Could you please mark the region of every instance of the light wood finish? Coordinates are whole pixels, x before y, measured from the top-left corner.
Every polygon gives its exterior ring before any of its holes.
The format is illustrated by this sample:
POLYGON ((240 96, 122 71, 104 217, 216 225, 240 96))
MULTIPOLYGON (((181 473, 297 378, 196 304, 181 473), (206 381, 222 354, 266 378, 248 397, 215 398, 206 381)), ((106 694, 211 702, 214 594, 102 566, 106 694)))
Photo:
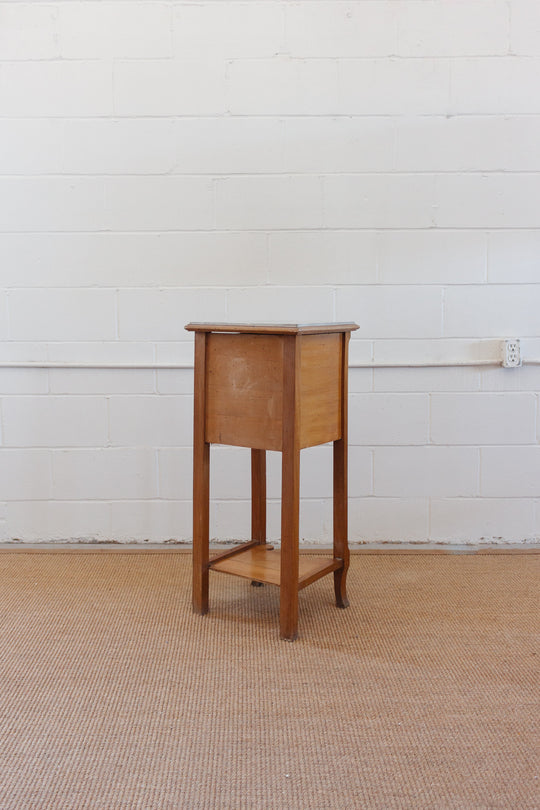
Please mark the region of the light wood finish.
MULTIPOLYGON (((277 586, 282 585, 281 573, 282 555, 279 550, 274 550, 272 546, 259 544, 253 545, 249 544, 249 548, 242 549, 238 547, 238 551, 218 560, 211 560, 210 565, 211 570, 232 574, 250 580, 277 586)), ((325 556, 310 557, 299 554, 299 570, 296 588, 300 590, 321 577, 335 570, 340 563, 331 557, 325 556)))
POLYGON ((251 454, 252 510, 251 515, 252 539, 260 543, 266 543, 266 452, 263 450, 252 449, 251 454))
POLYGON ((194 405, 193 487, 193 611, 202 615, 208 612, 208 592, 209 588, 208 575, 209 549, 209 445, 205 440, 205 409, 206 349, 207 337, 205 333, 196 333, 195 338, 194 405))
POLYGON ((283 348, 281 339, 266 335, 216 334, 208 333, 207 368, 206 442, 249 447, 259 449, 280 450, 282 435, 282 380, 283 348))
POLYGON ((326 443, 340 438, 341 432, 342 334, 308 335, 301 337, 300 404, 302 415, 300 433, 300 446, 304 448, 326 443))
MULTIPOLYGON (((208 333, 207 344, 206 427, 206 442, 280 451, 283 449, 283 393, 284 345, 289 336, 280 337, 264 335, 218 334, 208 333)), ((341 404, 342 346, 341 333, 301 335, 299 356, 300 382, 298 401, 305 416, 300 425, 300 447, 304 448, 337 440, 341 435, 341 404)))
POLYGON ((357 324, 350 322, 345 323, 307 324, 263 324, 243 323, 231 324, 227 323, 193 322, 186 325, 185 330, 199 332, 257 334, 323 334, 348 331, 354 331, 359 328, 357 324))
POLYGON ((283 363, 283 420, 281 530, 280 627, 281 639, 294 640, 297 636, 298 614, 299 526, 300 427, 300 361, 301 339, 288 335, 284 340, 283 363))
POLYGON ((216 563, 234 556, 245 551, 250 548, 260 545, 257 541, 249 541, 251 542, 242 543, 230 548, 224 550, 224 551, 213 554, 209 561, 208 566, 211 567, 216 563))
POLYGON ((346 591, 346 578, 349 565, 348 530, 348 423, 348 380, 347 369, 348 347, 350 332, 341 334, 341 388, 342 392, 340 413, 341 431, 341 438, 333 443, 333 550, 334 558, 341 560, 343 565, 334 573, 334 581, 336 605, 341 608, 346 608, 349 604, 346 591))
MULTIPOLYGON (((251 449, 251 456, 251 536, 255 542, 262 544, 266 542, 266 450, 251 449)), ((259 581, 253 580, 252 585, 257 587, 263 585, 259 581)))
POLYGON ((320 577, 334 571, 336 605, 347 607, 346 578, 349 561, 347 538, 347 381, 349 336, 357 324, 192 324, 185 327, 195 333, 194 497, 193 604, 195 612, 204 613, 208 611, 208 571, 213 570, 242 576, 255 582, 280 585, 280 634, 283 639, 295 640, 298 630, 298 591, 320 577), (251 447, 252 519, 252 541, 209 558, 208 502, 209 498, 209 443, 251 447), (334 442, 334 556, 313 561, 302 560, 299 553, 300 456, 302 447, 334 442), (266 543, 266 450, 279 450, 282 455, 281 551, 274 553, 266 543))

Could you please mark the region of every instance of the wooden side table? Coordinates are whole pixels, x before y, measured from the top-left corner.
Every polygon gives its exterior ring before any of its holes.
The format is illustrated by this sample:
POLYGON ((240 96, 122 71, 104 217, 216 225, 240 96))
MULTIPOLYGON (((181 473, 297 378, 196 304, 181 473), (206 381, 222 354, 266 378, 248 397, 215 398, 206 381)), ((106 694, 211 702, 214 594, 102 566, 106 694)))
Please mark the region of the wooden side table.
POLYGON ((189 323, 185 329, 195 332, 195 352, 193 482, 193 609, 198 614, 208 613, 209 570, 220 571, 243 577, 257 583, 268 583, 280 586, 280 631, 282 639, 293 640, 297 637, 298 611, 298 590, 333 571, 336 603, 341 608, 347 607, 346 578, 349 561, 347 534, 347 442, 348 348, 350 333, 359 327, 353 323, 305 324, 245 324, 189 323), (209 558, 209 483, 210 447, 212 443, 251 447, 252 483, 252 541, 209 558), (299 482, 301 449, 333 441, 333 556, 308 559, 299 556, 299 482), (281 553, 266 543, 266 450, 282 451, 281 553))

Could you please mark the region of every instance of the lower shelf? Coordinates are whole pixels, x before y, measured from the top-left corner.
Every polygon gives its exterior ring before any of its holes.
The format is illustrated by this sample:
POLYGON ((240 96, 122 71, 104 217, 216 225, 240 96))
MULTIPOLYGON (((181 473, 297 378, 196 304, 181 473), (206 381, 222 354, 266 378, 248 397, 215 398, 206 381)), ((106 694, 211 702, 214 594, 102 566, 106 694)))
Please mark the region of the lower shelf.
MULTIPOLYGON (((209 566, 213 570, 231 574, 255 581, 280 586, 281 552, 268 545, 252 545, 245 550, 236 550, 227 557, 211 560, 209 566)), ((299 575, 298 586, 299 590, 325 575, 341 568, 343 564, 341 560, 327 557, 307 557, 300 554, 299 563, 299 575)))

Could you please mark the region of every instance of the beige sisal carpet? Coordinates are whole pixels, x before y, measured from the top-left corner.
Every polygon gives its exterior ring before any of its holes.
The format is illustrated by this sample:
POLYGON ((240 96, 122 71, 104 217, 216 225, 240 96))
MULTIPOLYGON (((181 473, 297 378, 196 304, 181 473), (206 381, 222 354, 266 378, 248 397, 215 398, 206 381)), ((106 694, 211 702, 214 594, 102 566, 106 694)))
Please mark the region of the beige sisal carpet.
POLYGON ((349 580, 350 608, 344 612, 333 607, 331 576, 320 580, 300 593, 300 639, 292 645, 278 639, 278 591, 270 586, 252 589, 247 581, 211 573, 211 614, 201 619, 190 611, 190 555, 173 550, 165 552, 0 552, 0 810, 26 810, 227 808, 302 809, 502 808, 512 810, 540 807, 540 772, 537 754, 538 682, 537 652, 539 555, 530 553, 460 555, 440 554, 353 554, 349 580))

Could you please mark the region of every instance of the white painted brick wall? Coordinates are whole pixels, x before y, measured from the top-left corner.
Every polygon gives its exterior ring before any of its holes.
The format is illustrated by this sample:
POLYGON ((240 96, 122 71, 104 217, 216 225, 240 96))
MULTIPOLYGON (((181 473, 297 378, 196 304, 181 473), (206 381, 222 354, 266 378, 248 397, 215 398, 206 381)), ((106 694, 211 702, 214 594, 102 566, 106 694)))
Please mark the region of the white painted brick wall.
POLYGON ((351 394, 349 404, 349 418, 350 422, 349 435, 350 443, 354 445, 425 445, 429 437, 429 398, 427 394, 394 393, 351 394))
POLYGON ((433 175, 419 173, 414 175, 399 174, 389 175, 382 174, 372 175, 329 175, 324 178, 325 226, 331 228, 428 228, 435 225, 436 179, 433 175))
POLYGON ((70 178, 57 176, 51 177, 46 176, 32 177, 0 177, 0 228, 6 232, 48 232, 81 231, 93 232, 104 229, 106 224, 104 200, 105 186, 103 179, 96 177, 80 177, 70 178))
POLYGON ((268 254, 269 271, 269 281, 274 285, 321 284, 328 284, 329 278, 328 267, 332 268, 332 284, 339 285, 375 284, 377 280, 378 248, 378 234, 373 231, 358 231, 346 230, 334 231, 313 230, 309 231, 276 231, 270 234, 268 254))
POLYGON ((0 485, 3 499, 24 501, 36 498, 43 500, 53 497, 52 485, 51 451, 39 449, 3 449, 0 459, 0 485))
POLYGON ((110 444, 114 446, 134 447, 190 446, 192 439, 192 424, 193 398, 188 396, 141 396, 131 396, 127 402, 125 397, 115 396, 109 399, 110 444))
POLYGON ((285 171, 284 144, 284 136, 285 122, 275 118, 236 118, 232 117, 212 118, 186 118, 174 121, 175 153, 174 172, 181 174, 225 175, 234 174, 256 174, 285 171))
POLYGON ((431 528, 433 540, 437 542, 447 542, 468 543, 471 535, 480 539, 503 538, 511 542, 521 542, 525 539, 534 538, 538 531, 535 521, 535 508, 533 499, 500 497, 501 498, 432 498, 431 503, 431 528))
POLYGON ((374 285, 367 287, 341 287, 336 290, 336 315, 338 320, 347 321, 356 319, 361 325, 361 335, 366 334, 373 338, 392 338, 396 339, 417 338, 437 338, 441 336, 442 322, 442 288, 434 285, 374 285))
MULTIPOLYGON (((111 510, 114 505, 107 501, 84 501, 32 500, 27 497, 23 500, 9 500, 6 505, 6 517, 3 528, 5 538, 37 543, 47 541, 70 541, 74 542, 85 541, 93 541, 112 537, 112 525, 111 510)), ((129 502, 130 514, 134 511, 133 503, 129 502)), ((122 530, 119 524, 119 535, 122 530)))
POLYGON ((505 0, 490 0, 488 10, 483 0, 469 0, 465 3, 459 2, 425 3, 421 2, 401 3, 398 15, 398 50, 400 55, 424 57, 491 56, 508 53, 509 43, 509 6, 505 0))
POLYGON ((65 59, 114 59, 118 58, 145 59, 171 57, 173 53, 171 31, 171 7, 169 3, 157 2, 110 2, 104 0, 98 3, 60 3, 58 11, 58 36, 61 57, 65 59))
POLYGON ((274 115, 329 115, 343 113, 343 104, 340 97, 340 66, 338 61, 324 59, 304 60, 292 59, 286 55, 271 59, 250 59, 228 60, 226 64, 226 96, 227 111, 233 115, 274 115))
POLYGON ((186 58, 179 54, 179 58, 164 60, 157 59, 147 60, 114 60, 112 68, 112 82, 115 116, 145 117, 208 116, 222 115, 227 112, 226 91, 227 87, 225 62, 216 58, 186 58))
POLYGON ((118 293, 118 326, 120 339, 144 341, 149 333, 153 334, 154 340, 165 341, 185 340, 188 336, 184 329, 185 324, 190 320, 227 321, 226 294, 224 290, 186 289, 172 288, 170 289, 124 289, 118 293))
POLYGON ((540 6, 536 3, 525 0, 516 0, 512 4, 510 11, 511 12, 510 41, 511 52, 515 54, 530 55, 538 55, 540 48, 540 6))
POLYGON ((349 532, 350 540, 358 542, 365 542, 368 537, 370 542, 395 542, 395 537, 404 542, 424 542, 430 534, 429 499, 408 496, 403 498, 385 497, 367 497, 350 499, 349 506, 349 532))
POLYGON ((72 447, 85 446, 99 448, 105 446, 108 442, 107 398, 103 397, 59 396, 14 396, 5 396, 2 401, 3 443, 6 447, 30 448, 35 447, 72 447))
MULTIPOLYGON (((521 337, 524 360, 540 360, 540 5, 536 0, 302 0, 81 0, 0 2, 0 539, 155 541, 191 538, 192 337, 182 329, 188 320, 358 321, 362 329, 352 339, 350 377, 350 538, 359 542, 522 542, 540 539, 540 364, 509 370, 481 363, 496 360, 502 337, 521 337), (186 366, 154 370, 154 363, 186 366), (38 361, 43 368, 12 367, 38 361)), ((221 539, 249 536, 250 451, 218 447, 212 451, 212 536, 221 539)), ((329 543, 332 527, 330 446, 302 451, 301 538, 329 543)), ((279 538, 280 455, 268 454, 269 538, 279 538)))
POLYGON ((116 318, 115 295, 114 290, 76 289, 39 289, 14 289, 9 291, 8 300, 10 323, 10 337, 15 340, 58 341, 60 342, 114 340, 116 336, 116 318))
POLYGON ((298 3, 286 4, 286 40, 287 52, 292 56, 298 58, 320 58, 324 57, 341 58, 361 58, 396 54, 398 18, 390 2, 369 2, 361 4, 352 2, 334 3, 327 0, 326 2, 298 3))
POLYGON ((419 447, 379 447, 374 449, 374 494, 386 497, 454 496, 455 497, 478 495, 479 462, 479 450, 471 447, 440 447, 427 445, 419 447))
POLYGON ((413 58, 409 59, 390 57, 388 58, 339 60, 339 101, 329 107, 335 106, 337 112, 344 115, 351 114, 364 115, 366 110, 375 115, 423 115, 428 116, 447 113, 449 104, 450 66, 449 60, 427 58, 423 59, 413 58))
POLYGON ((316 229, 322 227, 323 193, 322 184, 317 176, 287 176, 243 177, 220 179, 216 185, 216 227, 221 230, 245 228, 251 230, 261 230, 316 229))
POLYGON ((63 501, 88 499, 93 500, 143 500, 157 498, 156 451, 148 447, 133 448, 74 449, 54 451, 52 455, 52 476, 53 498, 63 501))
POLYGON ((444 322, 444 335, 450 337, 488 337, 505 336, 509 337, 517 335, 534 337, 538 334, 540 303, 540 284, 507 284, 472 285, 448 287, 445 291, 444 322))
POLYGON ((482 283, 486 280, 487 257, 487 238, 485 232, 449 230, 388 230, 381 234, 379 242, 379 273, 380 281, 387 285, 404 284, 437 285, 482 283))
POLYGON ((175 165, 176 146, 175 139, 175 122, 168 119, 128 119, 122 120, 100 119, 77 119, 65 121, 63 132, 63 171, 69 174, 91 175, 96 174, 125 175, 158 175, 170 173, 175 165), (159 144, 159 149, 148 149, 149 142, 159 144))
POLYGON ((489 280, 494 283, 537 283, 540 276, 540 230, 522 231, 501 230, 489 234, 488 248, 489 262, 489 280))
POLYGON ((212 226, 212 182, 204 177, 150 176, 139 177, 125 176, 107 178, 104 183, 106 229, 116 231, 146 231, 209 230, 212 226))
MULTIPOLYGON (((537 52, 535 57, 515 56, 511 54, 481 58, 475 57, 451 60, 450 69, 450 102, 447 112, 453 115, 491 115, 495 114, 522 115, 538 114, 540 110, 540 95, 537 91, 536 87, 540 69, 540 59, 537 52)), ((534 5, 536 0, 529 0, 530 5, 534 5)))
POLYGON ((58 7, 48 4, 26 3, 6 3, 2 9, 0 31, 0 52, 2 59, 11 60, 42 60, 60 58, 60 52, 58 37, 58 7))
POLYGON ((447 445, 502 444, 517 445, 534 443, 536 436, 536 397, 530 393, 516 393, 512 396, 500 393, 443 394, 439 393, 431 396, 431 439, 433 443, 447 445))
POLYGON ((3 175, 24 175, 57 174, 61 172, 64 164, 64 140, 65 122, 61 119, 41 119, 38 127, 33 119, 9 119, 5 118, 1 120, 0 135, 0 170, 3 175))
POLYGON ((207 232, 171 231, 167 232, 107 233, 0 233, 0 261, 2 265, 2 277, 6 287, 110 287, 124 289, 132 286, 152 288, 157 287, 175 288, 182 279, 182 287, 221 286, 234 282, 242 285, 264 283, 267 277, 268 263, 267 237, 265 233, 243 232, 207 232), (193 266, 198 272, 191 275, 193 266))
POLYGON ((538 482, 540 478, 540 447, 530 446, 528 447, 513 447, 509 448, 499 447, 481 448, 481 495, 491 497, 501 497, 505 495, 513 497, 525 496, 538 497, 538 482))
POLYGON ((405 117, 396 123, 395 142, 395 166, 399 171, 470 172, 532 171, 539 169, 540 159, 536 146, 538 141, 540 123, 536 117, 527 118, 523 116, 505 117, 498 115, 483 116, 472 115, 454 117, 436 116, 421 122, 415 117, 405 117))
POLYGON ((255 288, 241 288, 231 289, 228 294, 228 318, 233 322, 243 321, 249 314, 248 320, 263 322, 272 321, 279 322, 281 313, 281 322, 325 322, 333 320, 333 302, 332 295, 327 288, 317 287, 310 288, 308 297, 306 297, 306 287, 277 287, 267 288, 259 287, 255 288), (293 317, 296 312, 298 316, 293 317))
POLYGON ((271 57, 279 53, 282 48, 284 28, 283 23, 284 9, 282 3, 270 2, 243 3, 239 2, 217 2, 189 3, 173 3, 173 37, 175 54, 187 58, 195 58, 217 56, 233 59, 271 57))
MULTIPOLYGON (((42 60, 38 56, 37 60, 23 61, 6 61, 2 63, 0 73, 0 117, 5 118, 15 117, 38 119, 47 118, 98 117, 113 115, 113 100, 112 67, 109 61, 63 60, 42 60)), ((2 14, 9 5, 2 3, 2 14)))
MULTIPOLYGON (((48 390, 52 394, 154 394, 156 390, 155 372, 150 370, 132 369, 124 369, 120 372, 114 369, 97 370, 70 368, 52 368, 41 373, 48 374, 48 390)), ((36 372, 24 370, 29 376, 36 377, 36 372)))

